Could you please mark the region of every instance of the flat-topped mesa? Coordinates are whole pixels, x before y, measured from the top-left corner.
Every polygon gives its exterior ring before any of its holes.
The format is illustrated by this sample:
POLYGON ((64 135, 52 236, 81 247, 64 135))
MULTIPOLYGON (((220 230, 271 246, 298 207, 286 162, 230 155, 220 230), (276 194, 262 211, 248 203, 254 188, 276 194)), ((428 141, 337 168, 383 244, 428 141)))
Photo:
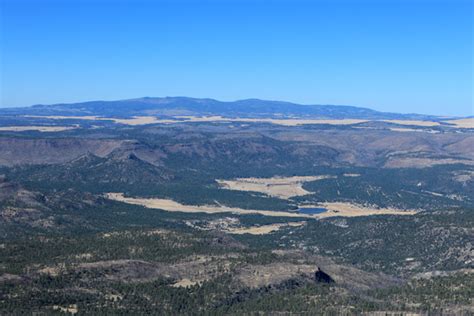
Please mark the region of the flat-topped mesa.
POLYGON ((186 97, 169 97, 163 98, 151 97, 124 100, 106 101, 93 101, 67 104, 39 105, 21 108, 10 108, 0 110, 0 114, 11 115, 25 114, 34 115, 57 115, 133 117, 131 116, 160 115, 173 112, 204 116, 219 115, 229 117, 256 118, 281 118, 334 119, 343 119, 396 120, 442 120, 439 116, 416 114, 405 114, 382 112, 362 107, 342 105, 306 105, 280 101, 252 99, 240 100, 227 102, 210 99, 201 99, 186 97))

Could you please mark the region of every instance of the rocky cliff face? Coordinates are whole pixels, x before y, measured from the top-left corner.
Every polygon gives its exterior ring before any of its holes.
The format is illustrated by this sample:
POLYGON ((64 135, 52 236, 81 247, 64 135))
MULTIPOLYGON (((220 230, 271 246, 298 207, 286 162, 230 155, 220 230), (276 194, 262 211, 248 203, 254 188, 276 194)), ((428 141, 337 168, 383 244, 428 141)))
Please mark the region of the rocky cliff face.
POLYGON ((262 163, 283 164, 286 159, 298 164, 310 161, 315 165, 326 166, 350 165, 391 168, 426 167, 441 164, 451 164, 460 163, 474 166, 474 154, 471 149, 474 145, 474 135, 467 133, 447 133, 431 134, 423 132, 413 133, 397 133, 386 130, 320 129, 277 128, 233 129, 224 129, 208 132, 205 127, 197 126, 191 129, 186 127, 175 128, 164 126, 158 126, 145 129, 133 128, 131 135, 122 135, 120 131, 108 130, 104 138, 79 138, 82 133, 73 137, 68 136, 24 138, 8 136, 0 137, 0 166, 12 166, 32 164, 60 164, 69 162, 89 153, 99 157, 119 157, 133 154, 140 159, 156 166, 164 166, 167 159, 189 159, 195 162, 243 162, 255 164, 262 163), (155 136, 155 131, 166 132, 166 136, 155 136))
POLYGON ((2 137, 0 140, 0 166, 9 166, 31 164, 53 164, 64 163, 86 154, 91 153, 98 156, 106 156, 123 143, 123 140, 109 140, 89 139, 67 138, 30 138, 2 137))

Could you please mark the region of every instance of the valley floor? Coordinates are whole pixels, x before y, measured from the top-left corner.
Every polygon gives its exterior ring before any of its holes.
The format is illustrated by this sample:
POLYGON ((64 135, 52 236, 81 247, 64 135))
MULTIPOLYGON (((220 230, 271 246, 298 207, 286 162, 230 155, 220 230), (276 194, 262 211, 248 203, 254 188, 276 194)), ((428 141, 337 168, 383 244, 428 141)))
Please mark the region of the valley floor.
MULTIPOLYGON (((351 108, 320 107, 327 115, 246 115, 222 103, 227 113, 212 113, 217 101, 174 98, 155 100, 145 99, 119 102, 112 112, 98 102, 52 107, 45 106, 0 112, 0 315, 35 314, 126 315, 474 315, 474 163, 472 118, 453 120, 423 116, 386 114, 351 108), (211 102, 207 113, 191 111, 211 102), (353 117, 335 113, 335 109, 352 113, 353 117), (174 103, 174 107, 166 110, 160 105, 174 103)), ((272 102, 276 108, 290 106, 272 102)))

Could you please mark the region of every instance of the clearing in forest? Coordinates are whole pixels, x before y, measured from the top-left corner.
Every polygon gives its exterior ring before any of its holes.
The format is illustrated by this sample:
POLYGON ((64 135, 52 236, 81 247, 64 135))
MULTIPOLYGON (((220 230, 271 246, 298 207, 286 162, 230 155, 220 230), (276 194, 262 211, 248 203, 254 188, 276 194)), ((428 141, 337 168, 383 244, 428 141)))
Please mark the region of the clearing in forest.
POLYGON ((208 213, 212 214, 219 213, 231 213, 240 215, 245 214, 260 214, 266 216, 291 217, 310 218, 318 218, 335 217, 339 216, 344 217, 350 217, 376 215, 413 215, 418 212, 414 210, 404 210, 385 208, 368 207, 349 203, 333 202, 323 203, 316 205, 306 205, 303 207, 322 207, 327 209, 326 213, 310 214, 286 211, 256 210, 244 209, 219 205, 185 205, 169 199, 145 198, 139 198, 125 197, 123 193, 107 193, 106 197, 112 200, 118 201, 130 204, 139 205, 149 208, 173 212, 198 213, 208 213))
POLYGON ((355 217, 359 216, 380 215, 414 215, 419 211, 413 210, 404 210, 392 208, 379 208, 368 206, 364 206, 356 204, 341 202, 328 202, 324 203, 320 203, 317 207, 324 207, 328 211, 317 214, 317 217, 322 218, 339 216, 344 217, 355 217))
POLYGON ((125 197, 123 193, 109 193, 105 196, 110 199, 130 204, 139 205, 149 208, 158 209, 173 212, 200 213, 208 213, 212 214, 217 213, 250 214, 259 214, 267 216, 296 217, 315 218, 314 216, 293 212, 262 210, 256 210, 244 209, 219 205, 185 205, 170 199, 144 198, 137 198, 125 197))
POLYGON ((287 199, 296 196, 302 196, 312 193, 302 188, 304 182, 316 181, 330 178, 334 178, 334 176, 326 175, 321 175, 319 176, 303 176, 283 177, 261 178, 240 178, 232 180, 216 180, 222 188, 231 190, 246 191, 258 192, 283 199, 287 199))
POLYGON ((77 126, 2 126, 1 128, 0 126, 0 131, 9 131, 18 132, 29 131, 50 132, 55 132, 69 130, 77 128, 77 126))

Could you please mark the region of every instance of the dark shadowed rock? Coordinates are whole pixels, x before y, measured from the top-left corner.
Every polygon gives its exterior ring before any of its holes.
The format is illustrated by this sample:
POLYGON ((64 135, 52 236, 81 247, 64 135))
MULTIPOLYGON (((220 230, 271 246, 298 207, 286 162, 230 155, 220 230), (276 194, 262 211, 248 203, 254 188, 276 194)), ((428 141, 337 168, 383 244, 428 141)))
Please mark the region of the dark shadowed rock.
POLYGON ((336 282, 332 279, 333 278, 323 271, 318 267, 318 269, 315 273, 314 276, 314 280, 319 283, 332 283, 336 282))

